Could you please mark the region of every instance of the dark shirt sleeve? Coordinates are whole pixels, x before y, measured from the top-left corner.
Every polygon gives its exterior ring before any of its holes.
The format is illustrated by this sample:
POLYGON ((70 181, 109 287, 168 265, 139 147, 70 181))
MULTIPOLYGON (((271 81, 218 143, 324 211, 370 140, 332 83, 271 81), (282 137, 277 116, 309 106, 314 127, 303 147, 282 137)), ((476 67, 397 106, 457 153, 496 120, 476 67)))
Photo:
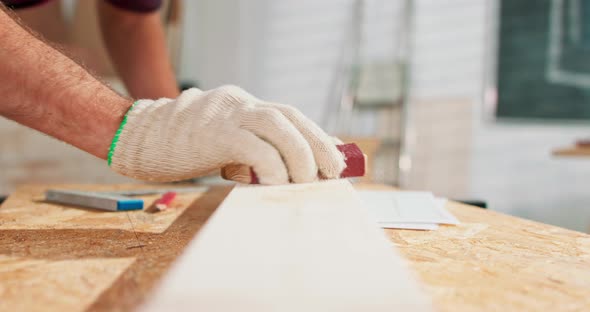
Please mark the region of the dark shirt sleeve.
MULTIPOLYGON (((109 3, 121 9, 141 13, 148 13, 156 11, 160 8, 162 4, 162 0, 104 0, 109 3)), ((30 7, 44 3, 51 0, 0 0, 4 4, 11 9, 20 9, 30 7)))
POLYGON ((44 3, 50 1, 48 0, 0 0, 3 4, 7 7, 11 9, 20 9, 30 7, 44 3))
POLYGON ((119 8, 130 11, 141 13, 148 13, 156 11, 160 8, 162 4, 162 0, 104 0, 107 2, 119 8))

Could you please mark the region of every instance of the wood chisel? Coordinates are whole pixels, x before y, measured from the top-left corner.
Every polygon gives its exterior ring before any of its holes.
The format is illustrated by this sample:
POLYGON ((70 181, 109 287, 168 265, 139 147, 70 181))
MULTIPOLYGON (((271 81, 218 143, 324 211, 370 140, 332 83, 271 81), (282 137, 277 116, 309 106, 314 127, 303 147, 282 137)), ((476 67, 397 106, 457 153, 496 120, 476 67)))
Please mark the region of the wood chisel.
POLYGON ((138 210, 143 209, 144 203, 142 199, 138 199, 105 193, 95 192, 89 192, 70 190, 48 190, 46 193, 46 199, 48 202, 92 208, 113 211, 121 211, 138 210))

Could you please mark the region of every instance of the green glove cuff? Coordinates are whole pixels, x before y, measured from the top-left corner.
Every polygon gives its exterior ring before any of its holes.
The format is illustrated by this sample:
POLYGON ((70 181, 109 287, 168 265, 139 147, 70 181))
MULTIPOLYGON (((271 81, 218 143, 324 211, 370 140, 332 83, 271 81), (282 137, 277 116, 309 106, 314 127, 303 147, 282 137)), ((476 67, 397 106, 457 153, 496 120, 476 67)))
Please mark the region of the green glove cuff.
POLYGON ((131 111, 137 102, 134 102, 125 115, 120 125, 115 134, 110 146, 108 154, 107 162, 109 166, 110 166, 112 162, 112 158, 121 133, 123 129, 127 122, 128 115, 131 111))

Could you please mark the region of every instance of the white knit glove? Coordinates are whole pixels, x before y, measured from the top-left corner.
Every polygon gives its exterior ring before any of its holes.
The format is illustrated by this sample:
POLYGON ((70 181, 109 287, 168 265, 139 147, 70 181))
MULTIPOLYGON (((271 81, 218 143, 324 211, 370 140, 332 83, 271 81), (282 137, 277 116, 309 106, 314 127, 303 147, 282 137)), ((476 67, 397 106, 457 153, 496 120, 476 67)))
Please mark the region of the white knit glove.
POLYGON ((108 160, 112 169, 123 175, 142 180, 155 181, 176 181, 201 176, 228 165, 241 164, 251 166, 262 184, 306 183, 317 180, 319 175, 325 178, 337 178, 345 168, 344 156, 338 151, 331 138, 314 123, 296 109, 286 105, 264 102, 235 86, 226 86, 204 92, 195 88, 183 92, 177 99, 138 100, 127 114, 112 144, 108 160))

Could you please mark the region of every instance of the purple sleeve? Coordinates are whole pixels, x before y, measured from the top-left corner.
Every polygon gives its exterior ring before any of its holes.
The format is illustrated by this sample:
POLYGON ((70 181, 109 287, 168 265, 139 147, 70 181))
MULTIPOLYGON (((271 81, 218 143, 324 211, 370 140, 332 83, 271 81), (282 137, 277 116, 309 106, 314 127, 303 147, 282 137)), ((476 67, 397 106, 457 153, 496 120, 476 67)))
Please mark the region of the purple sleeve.
POLYGON ((50 1, 48 0, 0 0, 3 4, 7 7, 11 9, 20 9, 30 7, 50 1))
POLYGON ((104 0, 109 3, 119 8, 130 11, 141 13, 148 13, 156 11, 161 7, 162 0, 104 0))
MULTIPOLYGON (((163 0, 104 0, 115 6, 122 9, 135 12, 144 13, 154 12, 160 8, 163 0)), ((50 1, 51 0, 0 0, 4 4, 11 9, 18 9, 30 7, 50 1)))

